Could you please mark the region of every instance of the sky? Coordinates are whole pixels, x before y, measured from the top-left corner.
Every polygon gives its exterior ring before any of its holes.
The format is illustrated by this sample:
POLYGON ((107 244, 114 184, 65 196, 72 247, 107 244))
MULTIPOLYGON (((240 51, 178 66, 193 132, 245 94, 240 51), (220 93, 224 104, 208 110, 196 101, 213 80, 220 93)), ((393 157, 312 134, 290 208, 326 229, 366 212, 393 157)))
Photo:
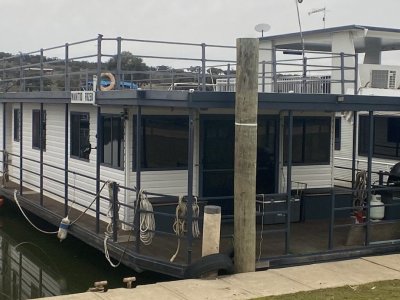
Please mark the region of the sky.
MULTIPOLYGON (((234 45, 237 37, 257 37, 261 35, 254 28, 256 24, 267 23, 272 27, 267 34, 272 35, 299 31, 295 0, 128 0, 0 0, 0 24, 1 32, 0 51, 13 53, 26 52, 92 38, 102 33, 105 37, 116 37, 201 43, 224 45, 234 45)), ((323 28, 322 13, 308 15, 310 10, 327 7, 326 27, 338 26, 355 24, 395 28, 400 28, 399 10, 400 0, 304 0, 299 6, 303 31, 323 28)))

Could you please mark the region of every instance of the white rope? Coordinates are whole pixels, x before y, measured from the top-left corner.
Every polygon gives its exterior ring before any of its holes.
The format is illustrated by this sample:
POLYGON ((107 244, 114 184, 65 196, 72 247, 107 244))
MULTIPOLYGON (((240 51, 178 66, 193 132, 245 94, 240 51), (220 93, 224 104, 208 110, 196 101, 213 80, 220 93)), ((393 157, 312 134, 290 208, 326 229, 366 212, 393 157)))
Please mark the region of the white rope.
POLYGON ((27 216, 23 210, 19 202, 17 195, 18 191, 16 190, 14 190, 14 199, 22 214, 29 223, 37 230, 45 234, 57 234, 59 230, 51 232, 43 230, 39 228, 35 225, 32 222, 27 216))
POLYGON ((139 193, 140 203, 140 211, 141 209, 140 218, 140 239, 144 245, 150 245, 155 234, 154 232, 155 230, 155 221, 152 204, 150 202, 147 197, 144 190, 142 188, 139 193))
MULTIPOLYGON (((178 204, 176 210, 175 220, 173 225, 173 229, 175 233, 178 237, 178 242, 176 251, 172 257, 171 256, 170 262, 173 262, 178 254, 180 249, 180 242, 181 238, 187 230, 186 229, 187 202, 185 201, 183 196, 179 196, 178 204)), ((200 232, 198 219, 199 215, 199 208, 197 200, 197 197, 194 197, 195 201, 192 204, 192 218, 193 216, 192 225, 192 234, 194 238, 200 237, 200 232)))

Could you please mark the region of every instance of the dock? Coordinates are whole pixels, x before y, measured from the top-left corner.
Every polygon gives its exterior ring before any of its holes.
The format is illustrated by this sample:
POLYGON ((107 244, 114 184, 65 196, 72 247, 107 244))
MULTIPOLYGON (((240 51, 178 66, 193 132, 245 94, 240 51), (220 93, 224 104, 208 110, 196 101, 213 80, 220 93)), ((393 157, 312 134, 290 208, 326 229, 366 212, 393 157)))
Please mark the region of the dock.
POLYGON ((254 299, 259 297, 294 293, 298 292, 337 287, 349 285, 354 286, 379 281, 400 279, 400 254, 393 254, 381 256, 363 257, 356 259, 298 266, 248 273, 244 273, 221 277, 214 279, 193 279, 159 283, 141 286, 131 289, 122 288, 110 290, 106 292, 89 292, 64 296, 51 297, 52 300, 78 300, 83 299, 87 300, 98 299, 160 299, 161 294, 163 299, 185 299, 189 300, 202 299, 254 299))

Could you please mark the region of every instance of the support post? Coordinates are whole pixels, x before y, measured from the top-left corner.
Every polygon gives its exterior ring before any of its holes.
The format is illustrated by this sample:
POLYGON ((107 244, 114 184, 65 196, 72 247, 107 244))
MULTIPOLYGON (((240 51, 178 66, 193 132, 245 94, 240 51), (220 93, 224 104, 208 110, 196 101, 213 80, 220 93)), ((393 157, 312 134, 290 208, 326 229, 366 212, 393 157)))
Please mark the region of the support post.
POLYGON ((96 141, 97 145, 96 149, 96 196, 97 194, 96 201, 96 233, 100 233, 100 197, 99 193, 100 189, 100 171, 102 152, 101 154, 102 149, 101 145, 102 141, 102 133, 101 112, 101 108, 99 105, 97 108, 97 137, 96 141))
POLYGON ((135 214, 134 221, 134 227, 136 239, 136 252, 139 253, 140 251, 140 199, 139 195, 141 188, 141 166, 142 132, 142 119, 141 106, 137 106, 136 127, 136 166, 136 199, 137 203, 134 204, 136 208, 134 214, 135 214))
POLYGON ((118 201, 118 195, 119 187, 117 183, 116 182, 112 182, 112 214, 113 218, 112 219, 113 237, 113 241, 116 242, 118 241, 118 222, 119 218, 118 201))
POLYGON ((235 117, 235 161, 234 184, 234 229, 235 241, 234 245, 235 257, 235 271, 239 273, 255 271, 256 234, 256 213, 255 209, 256 191, 256 166, 257 132, 258 90, 258 60, 259 44, 258 39, 250 38, 241 38, 237 40, 237 69, 236 92, 235 117))
POLYGON ((97 85, 96 90, 100 90, 101 82, 101 74, 102 60, 101 62, 102 56, 102 41, 103 35, 99 34, 97 40, 97 68, 96 72, 97 78, 97 85))
POLYGON ((344 95, 345 93, 345 71, 344 64, 345 66, 344 58, 344 54, 342 51, 340 54, 340 59, 341 63, 340 67, 341 77, 341 94, 344 95))
POLYGON ((69 197, 68 193, 69 187, 69 156, 68 158, 69 150, 69 105, 67 102, 65 105, 65 136, 64 143, 65 147, 64 151, 64 179, 65 183, 64 188, 64 216, 68 216, 68 207, 69 197))
POLYGON ((287 212, 286 216, 286 220, 285 243, 285 253, 288 254, 290 253, 290 244, 291 222, 291 209, 292 187, 292 162, 293 140, 293 113, 290 109, 288 119, 289 117, 288 128, 288 148, 287 153, 288 151, 287 166, 287 183, 286 181, 287 189, 287 203, 286 208, 287 212))
POLYGON ((193 173, 194 165, 193 167, 194 151, 194 112, 190 110, 189 121, 189 126, 188 131, 189 129, 188 149, 189 153, 188 154, 188 187, 187 210, 187 229, 188 227, 187 236, 187 262, 189 266, 191 264, 192 256, 193 232, 192 233, 193 216, 193 212, 192 208, 193 202, 193 173))
POLYGON ((21 101, 20 106, 20 129, 19 127, 20 135, 20 147, 19 151, 20 157, 20 173, 19 180, 20 178, 19 187, 19 192, 21 196, 23 193, 23 122, 23 104, 21 101))
POLYGON ((365 239, 365 245, 368 246, 370 242, 370 203, 372 191, 371 188, 372 178, 372 156, 373 152, 374 132, 374 118, 373 111, 369 111, 369 138, 368 155, 367 178, 367 191, 366 216, 365 239))
POLYGON ((40 151, 40 205, 43 206, 43 157, 44 143, 43 132, 44 116, 43 103, 40 103, 40 111, 39 124, 40 122, 39 131, 40 151))
POLYGON ((352 189, 354 193, 355 187, 356 168, 356 164, 357 150, 356 152, 357 144, 357 127, 358 117, 358 113, 357 111, 353 111, 353 134, 352 157, 352 189))

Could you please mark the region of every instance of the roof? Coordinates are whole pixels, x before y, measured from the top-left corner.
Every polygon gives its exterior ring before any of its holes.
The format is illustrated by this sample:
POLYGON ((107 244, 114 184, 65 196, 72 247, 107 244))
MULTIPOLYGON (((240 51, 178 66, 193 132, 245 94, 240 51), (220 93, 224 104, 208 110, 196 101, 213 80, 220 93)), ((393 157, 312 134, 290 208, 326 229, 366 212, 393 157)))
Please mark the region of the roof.
MULTIPOLYGON (((322 51, 331 51, 332 40, 331 38, 334 33, 345 32, 351 32, 353 36, 356 52, 360 53, 364 53, 367 46, 370 42, 379 45, 381 51, 400 50, 400 29, 396 28, 388 28, 368 26, 358 25, 346 25, 348 26, 343 26, 307 31, 303 32, 305 50, 322 51)), ((259 39, 262 41, 272 41, 277 48, 294 49, 302 49, 299 31, 294 33, 290 33, 272 36, 267 36, 259 39)))

